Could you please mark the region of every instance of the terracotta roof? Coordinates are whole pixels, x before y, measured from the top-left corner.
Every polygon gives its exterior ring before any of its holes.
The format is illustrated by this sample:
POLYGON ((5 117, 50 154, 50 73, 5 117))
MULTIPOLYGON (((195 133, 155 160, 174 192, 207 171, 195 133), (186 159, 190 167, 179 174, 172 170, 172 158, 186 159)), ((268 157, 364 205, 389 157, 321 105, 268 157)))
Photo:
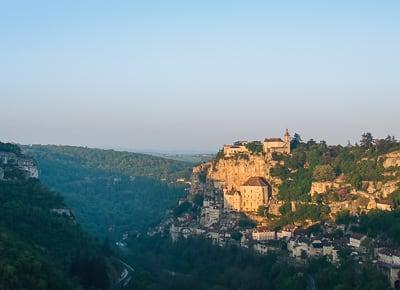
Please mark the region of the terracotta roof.
POLYGON ((263 141, 266 142, 285 142, 280 138, 267 138, 263 141))
POLYGON ((263 186, 261 187, 269 186, 268 182, 263 178, 261 177, 251 177, 242 185, 245 186, 263 186))

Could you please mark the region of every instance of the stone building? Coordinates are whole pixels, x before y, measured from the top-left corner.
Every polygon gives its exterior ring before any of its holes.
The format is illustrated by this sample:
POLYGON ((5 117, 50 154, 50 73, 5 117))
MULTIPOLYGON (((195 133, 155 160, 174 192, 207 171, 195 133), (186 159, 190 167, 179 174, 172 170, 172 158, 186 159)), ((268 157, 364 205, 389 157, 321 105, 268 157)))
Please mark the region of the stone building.
POLYGON ((271 197, 272 189, 270 185, 264 178, 260 177, 251 177, 241 186, 239 191, 234 190, 226 191, 224 193, 224 208, 227 210, 243 211, 248 212, 253 212, 257 211, 260 206, 266 205, 271 197))
POLYGON ((253 212, 257 211, 259 207, 267 204, 271 196, 272 189, 270 185, 264 178, 260 177, 251 177, 240 187, 240 191, 242 199, 242 210, 244 211, 253 212))
POLYGON ((252 236, 253 240, 259 241, 272 240, 276 240, 276 232, 267 228, 268 227, 258 227, 252 232, 252 236))
POLYGON ((263 151, 266 153, 272 154, 273 153, 277 153, 290 154, 291 150, 290 148, 291 138, 289 133, 287 129, 284 135, 283 140, 280 138, 268 138, 264 140, 263 145, 263 151))
POLYGON ((354 233, 350 235, 349 242, 349 246, 354 247, 352 248, 359 249, 361 245, 361 244, 366 238, 366 236, 362 234, 358 233, 354 233))
POLYGON ((233 190, 229 191, 225 191, 224 194, 224 209, 227 210, 241 211, 242 198, 240 192, 233 190))
POLYGON ((247 153, 249 152, 245 145, 224 145, 223 148, 223 152, 225 157, 230 157, 238 154, 247 153))

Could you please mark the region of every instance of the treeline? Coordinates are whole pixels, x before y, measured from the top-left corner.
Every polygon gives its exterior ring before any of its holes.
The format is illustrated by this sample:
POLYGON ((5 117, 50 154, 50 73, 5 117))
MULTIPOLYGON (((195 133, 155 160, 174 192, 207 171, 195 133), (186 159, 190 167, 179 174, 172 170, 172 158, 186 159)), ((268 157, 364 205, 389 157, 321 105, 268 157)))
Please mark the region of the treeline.
POLYGON ((108 150, 96 149, 84 147, 46 145, 24 146, 26 153, 35 157, 38 161, 42 160, 46 160, 50 161, 68 166, 74 166, 74 164, 81 164, 86 167, 96 169, 114 174, 120 174, 128 176, 139 176, 173 180, 180 177, 189 177, 191 172, 192 165, 186 162, 163 158, 145 154, 108 150))
POLYGON ((35 146, 25 147, 26 151, 37 159, 41 172, 41 178, 48 185, 62 194, 68 206, 74 209, 78 221, 89 231, 99 237, 109 236, 119 238, 124 231, 145 231, 148 227, 156 225, 164 217, 166 209, 175 206, 178 199, 186 194, 185 187, 175 182, 176 178, 190 169, 191 164, 140 154, 65 146, 35 146), (167 179, 162 181, 162 177, 167 179))
POLYGON ((0 142, 0 152, 4 152, 13 153, 17 155, 21 155, 22 153, 21 149, 18 145, 11 143, 6 143, 0 142))

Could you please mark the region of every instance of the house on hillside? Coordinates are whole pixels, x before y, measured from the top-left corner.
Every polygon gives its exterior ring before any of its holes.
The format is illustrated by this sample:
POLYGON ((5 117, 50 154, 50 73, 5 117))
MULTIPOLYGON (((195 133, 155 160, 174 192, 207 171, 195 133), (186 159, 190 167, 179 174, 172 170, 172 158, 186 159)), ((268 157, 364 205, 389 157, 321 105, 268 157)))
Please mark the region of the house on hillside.
POLYGON ((360 248, 362 241, 364 241, 366 238, 366 236, 360 233, 354 233, 350 235, 349 242, 349 246, 354 247, 352 248, 358 249, 360 248))
POLYGON ((258 227, 252 232, 252 236, 253 240, 261 241, 270 240, 275 240, 276 238, 276 232, 268 229, 267 227, 258 227))

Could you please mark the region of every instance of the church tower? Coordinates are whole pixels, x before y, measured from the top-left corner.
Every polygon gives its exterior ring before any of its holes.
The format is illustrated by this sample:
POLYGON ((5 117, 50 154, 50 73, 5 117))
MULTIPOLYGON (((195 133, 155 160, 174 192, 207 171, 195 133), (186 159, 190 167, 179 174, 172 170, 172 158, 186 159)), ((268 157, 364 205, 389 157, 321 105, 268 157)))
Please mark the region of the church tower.
POLYGON ((291 150, 290 146, 291 144, 291 139, 288 129, 286 129, 286 131, 284 135, 284 140, 286 148, 286 153, 289 154, 290 154, 291 150))

